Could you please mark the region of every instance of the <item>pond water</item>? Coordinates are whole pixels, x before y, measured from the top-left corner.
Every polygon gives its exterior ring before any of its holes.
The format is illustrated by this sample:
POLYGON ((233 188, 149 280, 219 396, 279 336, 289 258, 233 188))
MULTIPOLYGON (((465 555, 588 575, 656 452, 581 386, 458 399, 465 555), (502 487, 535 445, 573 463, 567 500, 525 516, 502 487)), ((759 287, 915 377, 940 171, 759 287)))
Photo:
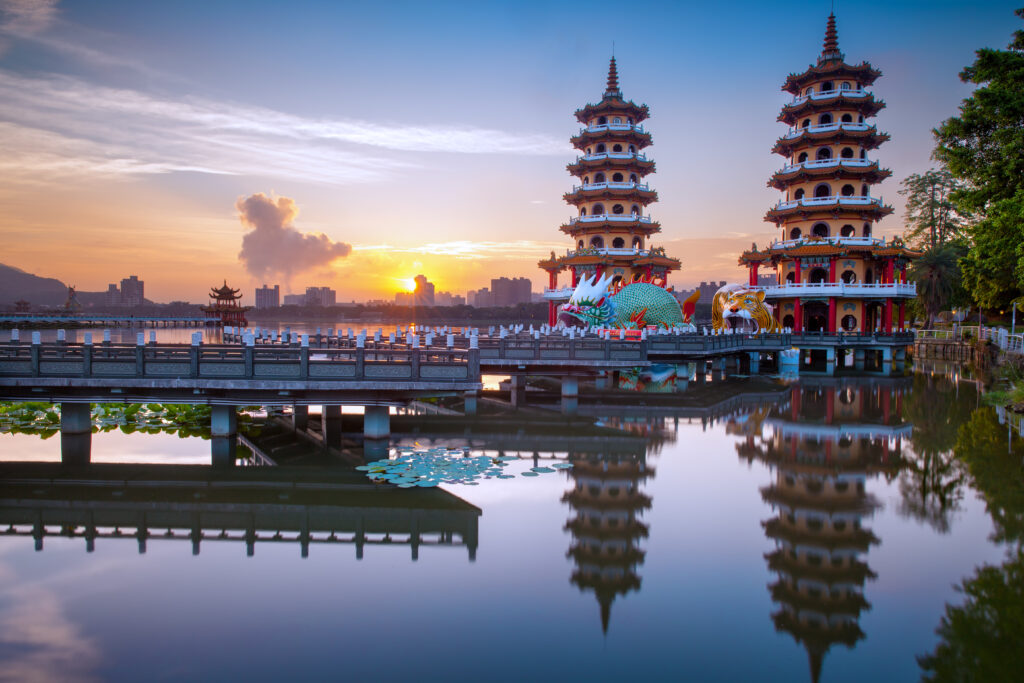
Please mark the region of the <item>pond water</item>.
POLYGON ((261 680, 306 679, 500 681, 541 680, 908 681, 933 669, 957 681, 956 666, 989 667, 987 680, 1009 680, 1019 663, 1019 618, 1024 592, 1020 542, 1024 535, 1024 444, 956 371, 930 371, 903 377, 804 377, 796 381, 768 380, 750 393, 743 381, 688 389, 692 400, 648 399, 600 409, 596 425, 559 426, 556 418, 484 419, 450 433, 393 436, 396 449, 462 448, 469 457, 491 456, 506 475, 422 490, 385 487, 346 464, 212 469, 209 442, 197 436, 115 430, 93 434, 92 465, 61 479, 59 436, 0 433, 0 668, 11 680, 261 680))

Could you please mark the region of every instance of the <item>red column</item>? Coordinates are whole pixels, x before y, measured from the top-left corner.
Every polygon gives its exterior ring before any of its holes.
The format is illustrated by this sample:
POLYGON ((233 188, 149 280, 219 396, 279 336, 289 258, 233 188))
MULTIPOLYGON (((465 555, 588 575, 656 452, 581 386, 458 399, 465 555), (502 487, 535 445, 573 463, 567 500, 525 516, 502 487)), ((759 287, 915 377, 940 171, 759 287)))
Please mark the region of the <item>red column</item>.
POLYGON ((553 289, 557 287, 557 272, 553 270, 549 272, 549 288, 553 289))
POLYGON ((798 387, 793 387, 791 395, 791 420, 796 421, 800 418, 801 396, 801 389, 798 387))
POLYGON ((652 265, 648 264, 645 269, 645 273, 648 279, 649 278, 650 278, 652 274, 652 265))
POLYGON ((794 323, 793 332, 802 332, 802 310, 800 298, 794 299, 794 323))
POLYGON ((892 298, 886 298, 885 301, 883 318, 882 333, 887 334, 892 332, 892 298))
POLYGON ((905 302, 901 301, 898 305, 898 329, 903 329, 905 322, 905 302))
POLYGON ((794 284, 801 284, 801 259, 796 257, 795 262, 795 269, 794 284))
POLYGON ((901 283, 906 283, 907 279, 906 264, 903 264, 901 268, 901 283))
POLYGON ((831 258, 829 265, 829 282, 833 284, 837 282, 837 258, 831 258))
POLYGON ((826 391, 826 407, 825 424, 830 425, 833 423, 834 417, 834 404, 835 392, 833 388, 828 388, 826 391))
POLYGON ((882 409, 883 415, 883 424, 889 424, 891 411, 891 393, 888 391, 884 391, 881 396, 882 409))
POLYGON ((830 295, 829 300, 828 316, 827 327, 827 332, 830 334, 835 334, 837 329, 836 320, 836 312, 837 302, 836 297, 830 295))
POLYGON ((571 269, 571 285, 574 289, 577 286, 578 282, 577 270, 573 266, 571 269))
POLYGON ((886 281, 889 285, 894 283, 894 277, 895 265, 893 259, 888 259, 886 266, 886 274, 887 276, 886 281))
POLYGON ((759 262, 753 262, 748 264, 749 270, 749 285, 752 287, 757 285, 758 278, 758 274, 759 262))
POLYGON ((554 301, 549 301, 548 324, 553 327, 557 324, 557 307, 554 301))

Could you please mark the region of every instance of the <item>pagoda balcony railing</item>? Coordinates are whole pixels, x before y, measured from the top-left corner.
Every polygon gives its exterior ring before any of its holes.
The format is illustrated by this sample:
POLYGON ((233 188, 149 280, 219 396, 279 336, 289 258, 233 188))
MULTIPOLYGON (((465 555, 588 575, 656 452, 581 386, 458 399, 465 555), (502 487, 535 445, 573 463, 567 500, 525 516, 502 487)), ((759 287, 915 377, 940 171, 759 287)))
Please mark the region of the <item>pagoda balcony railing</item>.
POLYGON ((639 153, 622 152, 624 153, 606 153, 588 154, 581 157, 577 157, 577 162, 582 161, 594 161, 608 159, 634 159, 638 161, 648 161, 646 155, 639 153))
POLYGON ((872 96, 872 92, 861 89, 834 89, 829 91, 813 92, 808 95, 795 97, 789 105, 790 106, 797 105, 809 100, 827 100, 841 95, 853 98, 868 98, 872 96))
POLYGON ((825 159, 809 160, 786 165, 781 170, 782 174, 802 168, 821 168, 838 167, 861 168, 869 167, 877 163, 877 160, 846 158, 831 158, 825 159))
POLYGON ((652 218, 649 216, 645 216, 629 213, 631 214, 604 214, 570 217, 570 224, 581 223, 618 222, 629 222, 652 223, 652 218))
MULTIPOLYGON (((829 238, 821 238, 828 244, 844 246, 884 246, 885 242, 885 238, 859 237, 827 237, 829 238)), ((784 240, 775 240, 770 244, 770 248, 775 249, 782 249, 791 248, 807 244, 816 244, 822 242, 811 242, 804 238, 784 240)))
POLYGON ((825 132, 831 132, 840 130, 853 131, 866 131, 874 129, 876 126, 866 123, 844 122, 833 122, 835 123, 812 125, 799 128, 791 128, 783 138, 789 139, 796 138, 806 132, 814 133, 825 132))
POLYGON ((882 198, 859 196, 827 196, 823 197, 806 197, 794 200, 784 201, 780 201, 775 208, 777 210, 784 210, 804 206, 810 207, 836 204, 852 206, 871 206, 873 205, 882 206, 883 203, 882 198))
POLYGON ((779 285, 757 286, 749 289, 764 291, 767 297, 805 297, 820 296, 829 297, 874 298, 907 297, 916 296, 916 283, 874 283, 870 284, 858 283, 800 282, 802 283, 787 283, 779 285))
POLYGON ((575 250, 566 250, 566 257, 587 256, 599 255, 602 256, 635 256, 642 257, 651 255, 651 250, 636 248, 626 248, 591 247, 575 250))
POLYGON ((586 132, 593 133, 609 131, 635 131, 639 133, 645 133, 643 126, 638 124, 627 124, 605 124, 588 126, 588 127, 580 129, 581 134, 586 132))
POLYGON ((572 192, 583 191, 589 191, 605 189, 624 189, 626 190, 633 189, 641 191, 650 191, 648 183, 628 182, 602 182, 600 183, 593 183, 573 186, 572 192))

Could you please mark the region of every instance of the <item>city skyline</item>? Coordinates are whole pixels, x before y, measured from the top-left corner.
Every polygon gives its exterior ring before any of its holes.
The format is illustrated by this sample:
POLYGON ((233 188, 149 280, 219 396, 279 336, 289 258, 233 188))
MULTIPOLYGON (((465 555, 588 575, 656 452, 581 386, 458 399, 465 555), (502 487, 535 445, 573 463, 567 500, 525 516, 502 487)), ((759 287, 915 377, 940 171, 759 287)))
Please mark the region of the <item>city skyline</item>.
MULTIPOLYGON (((571 188, 564 166, 576 156, 566 140, 579 129, 572 110, 601 97, 613 40, 624 97, 649 105, 659 171, 651 179, 661 198, 651 209, 664 231, 655 242, 684 263, 670 281, 678 290, 709 280, 745 281, 736 257, 753 242, 768 243, 777 231, 761 217, 778 196, 764 181, 780 165, 768 148, 785 129, 774 117, 788 96, 779 89, 785 74, 815 60, 831 3, 808 3, 781 19, 771 8, 741 1, 726 17, 705 6, 652 3, 639 19, 643 33, 626 26, 586 34, 571 29, 579 8, 538 3, 369 7, 302 2, 301 11, 283 12, 273 3, 247 3, 241 25, 235 3, 179 3, 172 8, 118 3, 0 2, 0 142, 5 146, 5 183, 0 195, 5 264, 74 283, 83 291, 105 291, 111 272, 139 272, 153 301, 202 300, 211 284, 224 279, 248 292, 271 280, 290 290, 303 281, 329 286, 345 301, 391 297, 398 282, 424 273, 439 291, 466 292, 487 286, 494 273, 531 279, 534 292, 545 286, 536 260, 571 246, 557 230, 571 212, 560 196, 571 188), (284 244, 291 261, 281 264, 273 247, 284 244)), ((970 89, 956 77, 980 45, 1002 47, 1014 26, 1013 3, 867 3, 836 6, 840 46, 850 62, 870 61, 884 73, 872 90, 887 103, 877 122, 890 136, 884 162, 894 173, 878 190, 897 211, 878 225, 878 237, 902 232, 901 178, 930 167, 931 128, 953 114, 970 89)))

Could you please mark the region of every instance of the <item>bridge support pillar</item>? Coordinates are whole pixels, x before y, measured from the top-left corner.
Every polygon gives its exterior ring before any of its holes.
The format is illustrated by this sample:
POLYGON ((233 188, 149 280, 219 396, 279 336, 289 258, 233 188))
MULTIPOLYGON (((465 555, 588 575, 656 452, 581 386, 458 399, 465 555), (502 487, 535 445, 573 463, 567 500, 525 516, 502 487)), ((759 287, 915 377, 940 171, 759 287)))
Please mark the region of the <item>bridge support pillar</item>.
POLYGON ((65 464, 88 464, 91 459, 91 443, 92 423, 89 403, 61 403, 61 461, 65 464))
POLYGON ((365 439, 386 439, 390 437, 390 419, 389 408, 386 406, 366 406, 364 410, 364 417, 363 434, 365 439))
POLYGON ((600 390, 607 389, 609 384, 609 371, 601 371, 594 380, 595 388, 600 390))
POLYGON ((478 406, 478 396, 476 391, 468 391, 464 393, 464 414, 468 416, 477 414, 478 406))
POLYGON ((308 406, 302 405, 293 405, 292 418, 293 429, 297 431, 303 431, 307 429, 308 423, 308 406))
POLYGON ((834 374, 836 363, 836 347, 828 347, 826 350, 826 374, 834 374))
POLYGON ((889 375, 892 371, 893 362, 893 347, 889 346, 881 348, 882 362, 882 372, 889 375))
POLYGON ((237 447, 237 414, 235 406, 213 405, 211 409, 211 461, 214 466, 231 466, 235 463, 237 447))
POLYGON ((698 385, 702 385, 706 384, 707 376, 707 365, 706 361, 702 359, 694 364, 695 382, 698 385))
POLYGON ((330 447, 339 448, 342 443, 342 413, 341 406, 337 405, 324 405, 321 419, 322 433, 325 446, 330 447))
POLYGON ((865 349, 855 349, 854 352, 854 368, 859 371, 863 371, 865 368, 865 349))
POLYGON ((576 414, 578 407, 578 378, 573 376, 567 376, 562 379, 561 386, 561 409, 563 414, 570 415, 576 414))
POLYGON ((510 402, 513 408, 525 407, 526 403, 526 376, 514 374, 510 376, 510 402))
POLYGON ((748 356, 749 360, 749 374, 754 375, 759 374, 760 356, 760 352, 749 352, 748 356))

